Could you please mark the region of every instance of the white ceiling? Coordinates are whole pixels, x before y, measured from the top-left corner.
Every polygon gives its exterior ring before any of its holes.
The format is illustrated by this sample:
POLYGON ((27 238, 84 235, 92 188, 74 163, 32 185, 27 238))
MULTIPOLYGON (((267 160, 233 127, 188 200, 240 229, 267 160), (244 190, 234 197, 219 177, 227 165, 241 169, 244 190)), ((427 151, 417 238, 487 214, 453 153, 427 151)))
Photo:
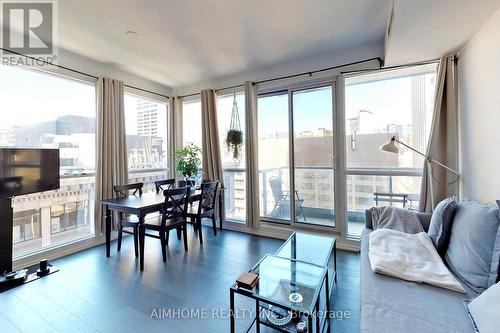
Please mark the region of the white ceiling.
POLYGON ((166 85, 174 87, 259 68, 335 51, 383 39, 392 0, 185 0, 171 1, 149 0, 59 0, 59 43, 62 48, 166 85), (137 32, 138 36, 126 36, 129 30, 137 32))
POLYGON ((385 59, 385 64, 389 66, 427 60, 435 59, 445 54, 458 51, 500 6, 500 0, 394 0, 394 14, 391 29, 391 34, 386 42, 385 59))

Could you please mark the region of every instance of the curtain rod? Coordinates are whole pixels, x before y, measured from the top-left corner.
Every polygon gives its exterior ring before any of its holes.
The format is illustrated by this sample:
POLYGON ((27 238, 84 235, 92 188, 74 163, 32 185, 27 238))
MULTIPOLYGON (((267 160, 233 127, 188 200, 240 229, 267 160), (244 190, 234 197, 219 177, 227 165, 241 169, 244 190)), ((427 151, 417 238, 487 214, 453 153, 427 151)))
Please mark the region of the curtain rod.
POLYGON ((429 60, 420 62, 416 62, 407 64, 399 65, 394 66, 382 67, 378 69, 373 69, 357 70, 341 72, 341 74, 346 74, 361 73, 374 71, 387 70, 397 69, 402 68, 411 67, 430 64, 437 63, 439 62, 439 58, 437 59, 429 60))
MULTIPOLYGON (((301 76, 306 75, 312 76, 312 74, 318 73, 322 72, 336 69, 348 66, 359 64, 370 61, 377 60, 379 61, 379 65, 383 60, 379 57, 371 58, 354 62, 348 63, 320 69, 311 71, 293 74, 285 76, 267 79, 253 82, 254 85, 275 81, 280 80, 292 78, 301 76)), ((216 89, 217 91, 235 88, 240 87, 245 85, 243 84, 240 84, 232 86, 216 89)), ((190 97, 199 95, 201 93, 193 93, 191 94, 183 95, 178 97, 181 98, 190 97)))
MULTIPOLYGON (((37 58, 20 53, 7 49, 0 47, 0 51, 1 50, 20 56, 25 57, 34 61, 37 63, 41 62, 41 63, 59 68, 78 74, 92 78, 96 80, 100 77, 81 71, 77 70, 64 66, 56 64, 50 63, 43 59, 37 58)), ((171 98, 169 96, 141 88, 125 84, 124 85, 125 87, 145 92, 167 98, 171 98)))

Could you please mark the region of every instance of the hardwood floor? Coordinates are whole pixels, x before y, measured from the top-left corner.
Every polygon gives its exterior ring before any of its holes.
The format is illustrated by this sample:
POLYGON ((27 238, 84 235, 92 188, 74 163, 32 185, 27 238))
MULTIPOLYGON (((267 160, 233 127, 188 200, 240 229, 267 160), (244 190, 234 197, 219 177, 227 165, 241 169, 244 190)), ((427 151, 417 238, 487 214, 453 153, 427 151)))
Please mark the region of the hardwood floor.
MULTIPOLYGON (((0 294, 0 332, 149 332, 229 332, 227 313, 229 303, 229 288, 240 273, 246 271, 266 253, 274 253, 284 241, 243 234, 226 230, 214 237, 209 227, 204 230, 204 246, 200 246, 189 227, 189 251, 185 253, 182 245, 172 233, 166 263, 162 262, 160 242, 154 239, 146 239, 145 271, 141 273, 134 255, 132 237, 125 237, 120 254, 116 252, 116 242, 112 243, 111 257, 106 259, 103 245, 51 262, 60 268, 59 272, 44 278, 0 294)), ((337 311, 348 311, 349 318, 333 321, 331 332, 359 332, 359 254, 338 250, 338 285, 332 307, 337 311)), ((236 306, 243 309, 253 309, 254 303, 236 297, 236 306)), ((250 321, 250 314, 236 321, 239 333, 250 321)))

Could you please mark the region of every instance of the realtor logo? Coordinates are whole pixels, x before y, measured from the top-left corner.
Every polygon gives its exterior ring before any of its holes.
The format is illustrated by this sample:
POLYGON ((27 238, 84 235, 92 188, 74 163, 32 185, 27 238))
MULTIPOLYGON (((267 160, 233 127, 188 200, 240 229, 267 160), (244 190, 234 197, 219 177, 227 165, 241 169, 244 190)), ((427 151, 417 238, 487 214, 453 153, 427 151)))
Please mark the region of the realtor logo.
POLYGON ((3 63, 21 62, 24 65, 40 65, 45 62, 54 63, 57 57, 56 51, 57 13, 57 0, 44 0, 14 1, 0 0, 1 39, 2 55, 3 63))

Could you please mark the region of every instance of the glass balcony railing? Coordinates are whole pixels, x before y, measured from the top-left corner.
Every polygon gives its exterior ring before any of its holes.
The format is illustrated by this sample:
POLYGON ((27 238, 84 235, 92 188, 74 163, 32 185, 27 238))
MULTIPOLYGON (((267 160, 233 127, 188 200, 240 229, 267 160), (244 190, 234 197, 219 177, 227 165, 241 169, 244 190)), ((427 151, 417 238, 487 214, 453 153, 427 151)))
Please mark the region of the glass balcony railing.
MULTIPOLYGON (((14 219, 13 239, 14 257, 18 257, 56 246, 94 236, 95 175, 91 174, 83 176, 61 176, 60 190, 39 193, 16 197, 13 201, 14 219)), ((163 169, 151 170, 129 171, 129 182, 144 182, 146 191, 154 191, 154 181, 167 178, 167 171, 163 169)))

